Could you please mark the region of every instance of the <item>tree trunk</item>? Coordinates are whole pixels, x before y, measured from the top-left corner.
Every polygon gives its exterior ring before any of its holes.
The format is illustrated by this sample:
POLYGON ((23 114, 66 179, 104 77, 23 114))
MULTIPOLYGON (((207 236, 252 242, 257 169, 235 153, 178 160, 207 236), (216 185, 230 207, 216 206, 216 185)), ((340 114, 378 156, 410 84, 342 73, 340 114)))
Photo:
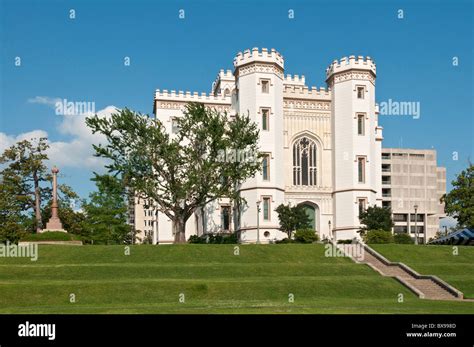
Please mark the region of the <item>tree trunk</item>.
POLYGON ((36 231, 37 233, 41 232, 42 228, 41 204, 41 198, 40 193, 39 180, 37 174, 37 172, 34 172, 33 175, 34 185, 35 205, 35 211, 36 227, 36 231))
POLYGON ((186 221, 182 216, 178 216, 173 220, 173 224, 175 231, 175 243, 178 244, 182 243, 186 243, 186 237, 185 233, 186 221))

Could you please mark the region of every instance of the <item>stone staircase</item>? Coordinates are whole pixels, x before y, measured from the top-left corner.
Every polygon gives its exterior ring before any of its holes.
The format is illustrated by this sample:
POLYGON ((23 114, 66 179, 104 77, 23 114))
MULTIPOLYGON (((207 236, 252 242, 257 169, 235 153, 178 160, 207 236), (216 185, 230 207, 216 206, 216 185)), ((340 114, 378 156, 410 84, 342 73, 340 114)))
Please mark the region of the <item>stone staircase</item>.
POLYGON ((391 262, 371 248, 364 244, 357 243, 349 245, 338 245, 338 248, 344 251, 356 262, 366 264, 379 273, 384 276, 393 277, 421 298, 425 299, 440 300, 463 300, 463 293, 459 291, 442 280, 435 276, 427 275, 421 275, 404 264, 391 262), (359 253, 352 249, 350 249, 358 246, 359 253), (359 258, 350 255, 354 254, 360 254, 359 258), (360 251, 363 246, 363 252, 360 251))

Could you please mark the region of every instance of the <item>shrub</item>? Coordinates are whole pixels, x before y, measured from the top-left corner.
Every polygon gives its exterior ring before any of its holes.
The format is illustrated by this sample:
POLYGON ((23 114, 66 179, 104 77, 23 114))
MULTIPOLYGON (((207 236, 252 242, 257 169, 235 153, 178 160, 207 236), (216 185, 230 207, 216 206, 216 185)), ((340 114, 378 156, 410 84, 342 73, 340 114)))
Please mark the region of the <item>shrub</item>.
POLYGON ((342 240, 338 240, 337 243, 338 244, 352 244, 352 241, 354 240, 350 239, 340 239, 342 240))
POLYGON ((312 243, 316 241, 318 241, 318 236, 313 229, 300 229, 295 232, 294 237, 295 242, 300 243, 312 243))
POLYGON ((19 241, 22 231, 21 227, 16 223, 12 221, 7 221, 2 225, 0 225, 0 244, 9 243, 15 244, 19 241))
POLYGON ((406 233, 400 233, 394 235, 394 239, 395 243, 400 244, 413 244, 414 242, 414 240, 406 233))
POLYGON ((369 230, 365 236, 365 239, 366 243, 371 244, 380 244, 393 243, 393 236, 391 232, 389 231, 382 230, 378 229, 380 230, 369 230))
POLYGON ((276 244, 285 244, 294 243, 294 240, 287 238, 283 238, 285 239, 275 241, 276 244))
POLYGON ((197 244, 237 244, 238 242, 238 238, 236 234, 225 235, 221 234, 206 234, 199 236, 195 235, 191 235, 188 240, 188 243, 197 244))

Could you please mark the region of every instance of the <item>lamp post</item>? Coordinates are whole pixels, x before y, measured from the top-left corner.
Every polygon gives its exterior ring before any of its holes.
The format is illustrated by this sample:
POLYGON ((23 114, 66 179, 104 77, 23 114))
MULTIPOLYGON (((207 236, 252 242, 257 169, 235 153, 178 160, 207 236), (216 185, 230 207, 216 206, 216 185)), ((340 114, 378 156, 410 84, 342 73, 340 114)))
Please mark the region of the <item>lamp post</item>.
POLYGON ((331 228, 331 220, 328 221, 329 233, 329 237, 332 238, 333 238, 333 236, 331 228))
POLYGON ((415 244, 418 245, 418 237, 417 220, 417 215, 418 205, 415 204, 414 206, 415 214, 415 244))
POLYGON ((259 216, 261 209, 260 210, 260 205, 261 201, 259 199, 256 203, 257 207, 257 239, 256 243, 258 244, 260 243, 259 230, 259 216))

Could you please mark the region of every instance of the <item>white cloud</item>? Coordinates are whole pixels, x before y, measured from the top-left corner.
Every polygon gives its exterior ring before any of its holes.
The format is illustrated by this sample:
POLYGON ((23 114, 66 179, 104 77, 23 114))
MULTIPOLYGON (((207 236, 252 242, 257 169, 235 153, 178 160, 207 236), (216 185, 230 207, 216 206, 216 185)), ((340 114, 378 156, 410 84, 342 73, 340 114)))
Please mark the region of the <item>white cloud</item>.
POLYGON ((43 130, 34 130, 32 131, 20 134, 16 136, 11 136, 4 133, 0 132, 0 153, 3 153, 5 149, 6 149, 11 146, 17 142, 24 140, 29 140, 37 138, 46 137, 48 136, 47 132, 43 130))
POLYGON ((52 107, 56 107, 55 106, 57 102, 61 102, 63 100, 60 98, 53 98, 42 96, 36 96, 33 98, 28 99, 28 102, 31 103, 42 104, 47 105, 52 107))
MULTIPOLYGON (((70 141, 53 141, 49 140, 50 147, 47 152, 49 159, 49 166, 57 165, 60 168, 68 167, 77 168, 87 168, 93 170, 99 170, 104 167, 106 160, 102 158, 93 157, 94 151, 92 144, 104 143, 105 138, 99 134, 92 134, 92 132, 87 126, 85 122, 85 118, 93 114, 82 114, 80 115, 70 115, 62 116, 62 120, 57 129, 60 133, 71 137, 70 141)), ((0 153, 15 143, 22 140, 43 137, 48 137, 48 133, 43 130, 35 130, 15 136, 0 132, 0 153)), ((108 117, 118 109, 114 106, 108 106, 96 113, 101 117, 108 117)), ((52 105, 49 101, 55 99, 44 97, 37 97, 29 100, 37 100, 37 102, 52 105)))

